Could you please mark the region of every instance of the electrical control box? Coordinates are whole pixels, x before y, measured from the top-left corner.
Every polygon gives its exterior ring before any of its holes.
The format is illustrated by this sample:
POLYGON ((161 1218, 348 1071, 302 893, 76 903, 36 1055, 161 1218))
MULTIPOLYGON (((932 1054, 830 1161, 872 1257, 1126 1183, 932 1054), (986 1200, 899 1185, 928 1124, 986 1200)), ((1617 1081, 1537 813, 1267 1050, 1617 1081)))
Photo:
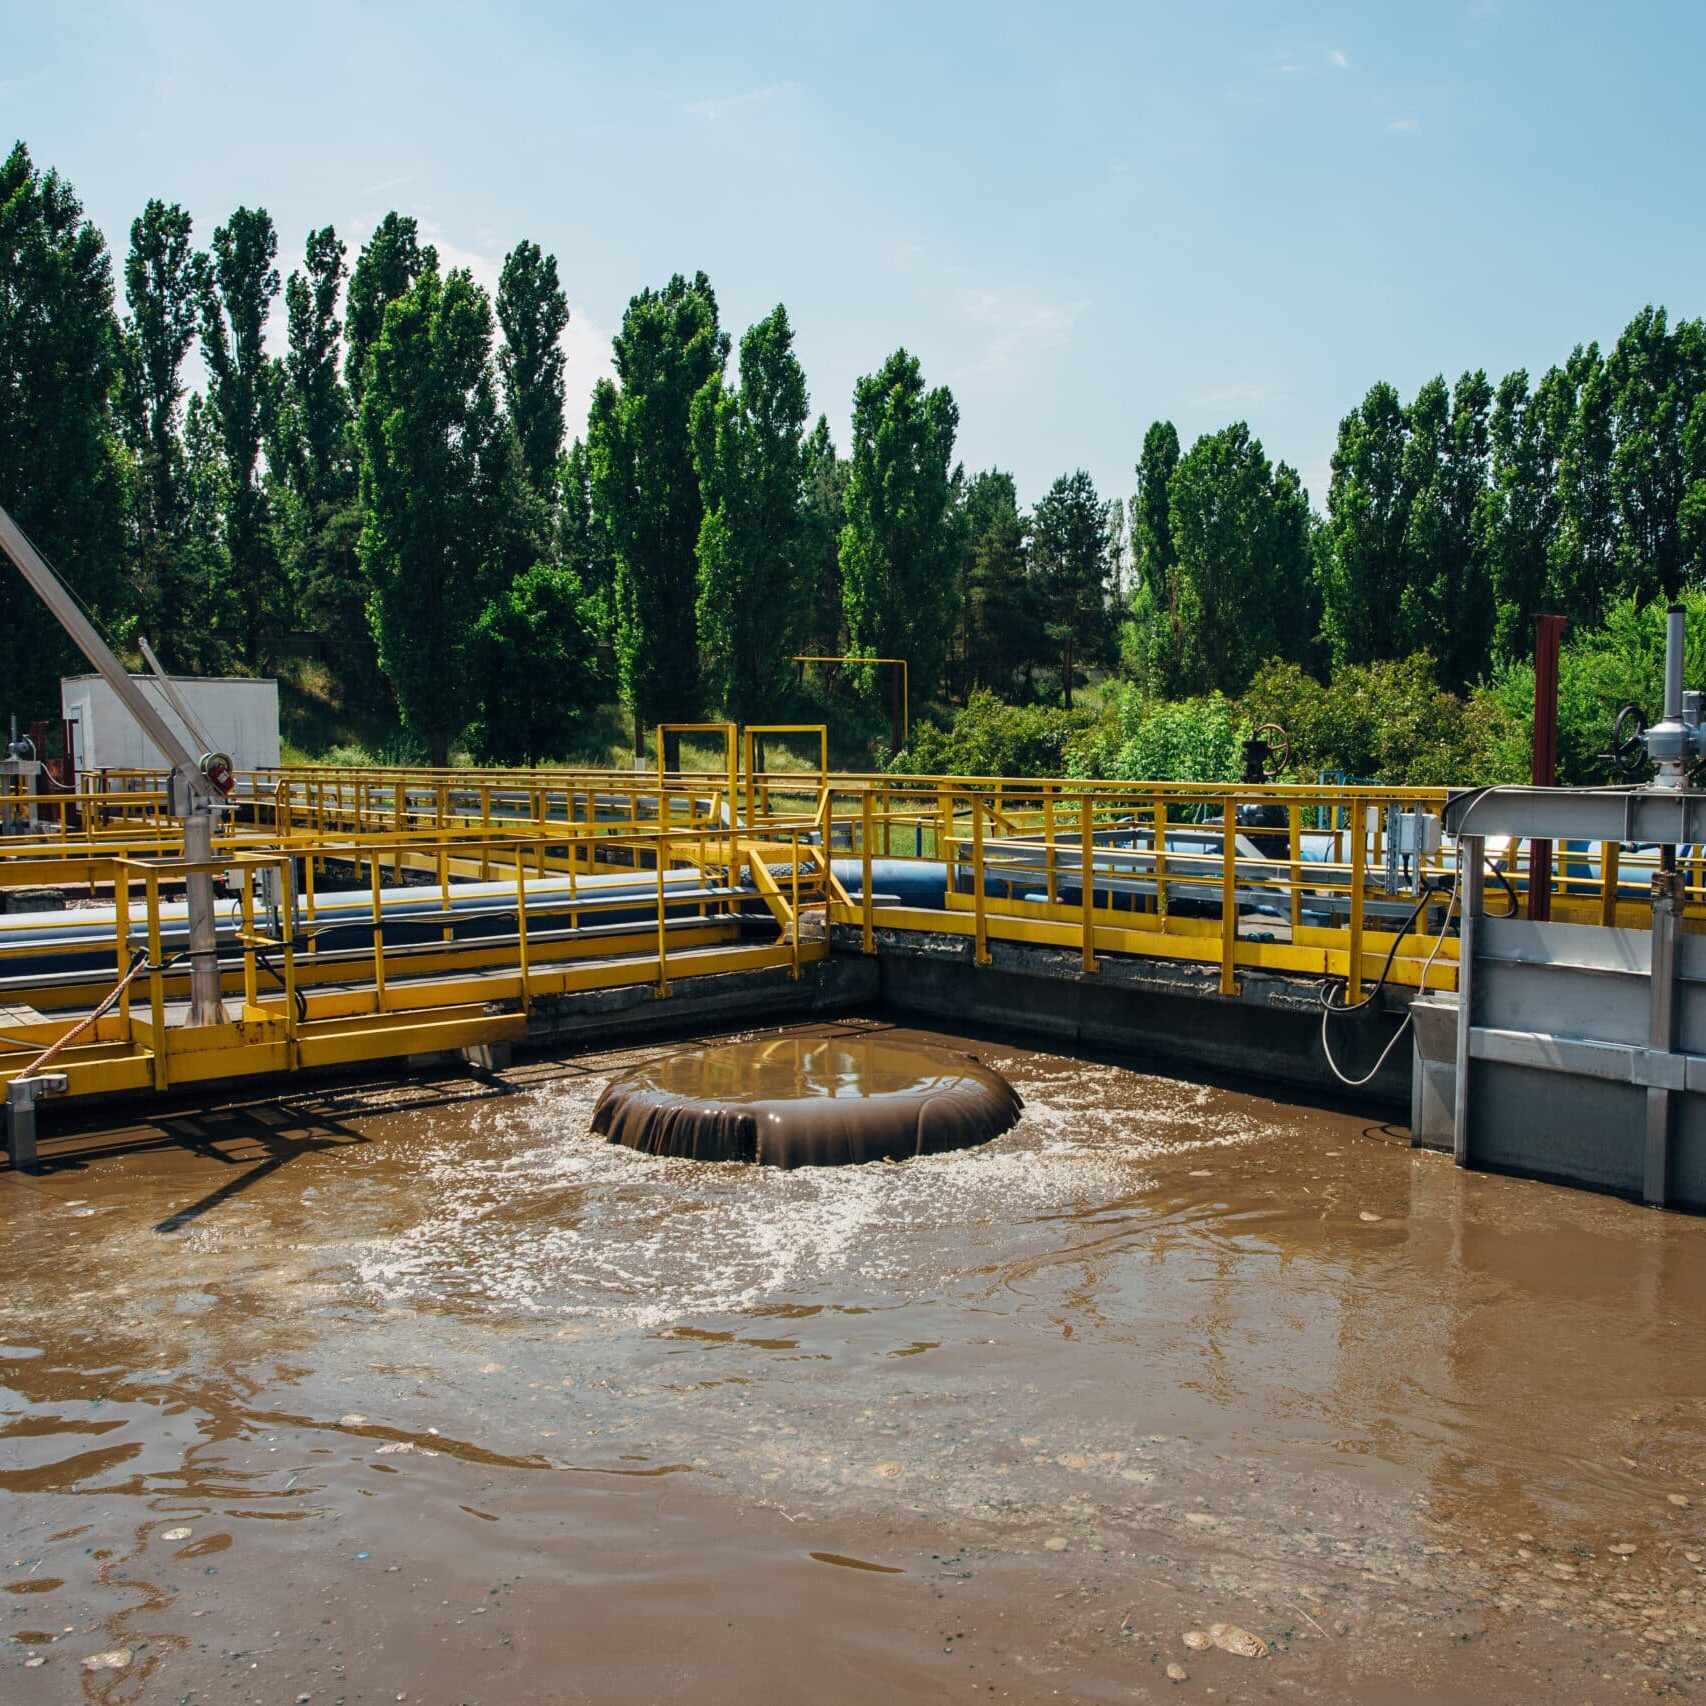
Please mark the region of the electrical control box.
POLYGON ((1440 817, 1432 813, 1423 811, 1401 812, 1394 813, 1391 827, 1392 851, 1406 857, 1431 855, 1437 853, 1441 847, 1442 829, 1440 817))

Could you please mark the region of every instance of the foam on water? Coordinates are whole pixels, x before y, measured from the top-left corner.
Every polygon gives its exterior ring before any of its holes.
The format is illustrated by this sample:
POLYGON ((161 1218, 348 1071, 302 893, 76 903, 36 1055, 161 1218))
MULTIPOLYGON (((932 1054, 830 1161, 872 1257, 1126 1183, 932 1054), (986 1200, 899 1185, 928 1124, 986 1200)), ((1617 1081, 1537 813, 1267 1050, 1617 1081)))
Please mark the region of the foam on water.
POLYGON ((587 1077, 483 1109, 472 1137, 425 1135, 416 1178, 422 1196, 415 1223, 359 1252, 358 1276, 378 1300, 457 1310, 522 1312, 652 1331, 696 1316, 737 1313, 829 1296, 876 1307, 951 1290, 1022 1254, 1048 1222, 1129 1202, 1153 1186, 1148 1166, 1158 1155, 1248 1142, 1264 1130, 1248 1113, 1213 1112, 1213 1092, 1082 1061, 1047 1072, 1047 1056, 989 1060, 1012 1079, 1026 1100, 1025 1115, 1011 1132, 981 1149, 890 1164, 783 1171, 644 1156, 591 1135, 587 1124, 605 1081, 587 1077))

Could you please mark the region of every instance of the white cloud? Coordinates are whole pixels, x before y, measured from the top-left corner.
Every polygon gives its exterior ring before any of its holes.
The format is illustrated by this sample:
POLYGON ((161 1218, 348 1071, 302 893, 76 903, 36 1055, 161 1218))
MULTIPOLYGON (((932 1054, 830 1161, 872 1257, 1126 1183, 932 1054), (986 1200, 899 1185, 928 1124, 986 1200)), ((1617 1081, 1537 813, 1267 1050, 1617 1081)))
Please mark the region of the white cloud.
POLYGON ((1411 117, 1405 117, 1388 121, 1385 128, 1388 132, 1398 134, 1409 134, 1418 133, 1421 129, 1421 124, 1419 120, 1411 117))
POLYGON ((1055 346, 1069 336, 1077 313, 1085 304, 1061 305, 1027 297, 1009 289, 986 289, 968 294, 961 307, 965 318, 975 328, 990 335, 980 356, 965 371, 970 374, 994 374, 1005 370, 1024 349, 1055 346))
POLYGON ((1240 381, 1221 387, 1213 388, 1193 398, 1192 402, 1197 407, 1207 410, 1240 412, 1283 398, 1271 384, 1248 381, 1240 381))
POLYGON ((683 104, 682 111, 689 116, 715 122, 737 112, 766 105, 797 87, 792 81, 780 81, 765 86, 728 96, 707 98, 683 104))
POLYGON ((571 301, 569 323, 562 340, 566 357, 565 390, 566 442, 584 437, 592 392, 599 379, 616 377, 611 356, 612 332, 584 311, 575 308, 571 301))
POLYGON ((465 270, 491 295, 495 296, 501 275, 502 257, 461 246, 451 238, 434 221, 418 215, 419 242, 432 245, 437 251, 442 271, 465 270))
POLYGON ((1329 50, 1327 56, 1329 63, 1337 69, 1349 69, 1351 63, 1348 56, 1342 49, 1335 48, 1329 50))

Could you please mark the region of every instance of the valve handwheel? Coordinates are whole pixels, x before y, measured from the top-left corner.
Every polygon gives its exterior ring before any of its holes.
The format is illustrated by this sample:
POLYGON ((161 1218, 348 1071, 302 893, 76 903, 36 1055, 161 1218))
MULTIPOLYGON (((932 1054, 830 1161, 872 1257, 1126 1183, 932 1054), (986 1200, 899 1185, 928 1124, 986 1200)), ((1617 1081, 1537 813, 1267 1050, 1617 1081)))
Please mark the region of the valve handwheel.
POLYGON ((1620 709, 1614 722, 1609 750, 1603 756, 1609 759, 1623 775, 1633 777, 1639 774, 1647 762, 1647 753, 1644 739, 1648 726, 1646 716, 1638 705, 1630 703, 1620 709))
POLYGON ((1253 738, 1264 742, 1269 750, 1269 757, 1263 768, 1265 780, 1274 781, 1286 770, 1291 754, 1289 735, 1283 727, 1273 722, 1267 722, 1253 730, 1253 738))

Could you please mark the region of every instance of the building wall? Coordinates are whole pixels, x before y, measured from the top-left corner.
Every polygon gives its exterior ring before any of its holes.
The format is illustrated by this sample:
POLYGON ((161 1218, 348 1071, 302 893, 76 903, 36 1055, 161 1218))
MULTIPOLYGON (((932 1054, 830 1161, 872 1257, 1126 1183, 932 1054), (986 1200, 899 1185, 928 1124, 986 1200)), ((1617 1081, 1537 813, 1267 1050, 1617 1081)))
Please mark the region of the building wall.
MULTIPOLYGON (((278 683, 270 679, 173 677, 171 682, 214 749, 228 752, 239 771, 278 764, 280 757, 278 683)), ((159 769, 168 762, 130 716, 108 684, 100 676, 81 676, 62 680, 62 715, 74 723, 74 744, 79 772, 123 768, 159 769)), ((131 677, 198 758, 203 748, 200 739, 187 731, 152 677, 131 677)))

